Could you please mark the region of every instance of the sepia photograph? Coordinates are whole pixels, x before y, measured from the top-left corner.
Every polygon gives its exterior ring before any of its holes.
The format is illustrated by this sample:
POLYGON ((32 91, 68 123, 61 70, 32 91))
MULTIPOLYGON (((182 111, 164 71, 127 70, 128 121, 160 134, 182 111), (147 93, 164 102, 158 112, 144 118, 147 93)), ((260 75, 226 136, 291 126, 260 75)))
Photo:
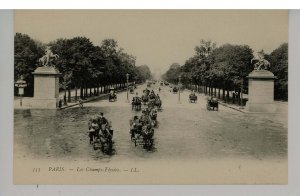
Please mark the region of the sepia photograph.
POLYGON ((288 49, 289 17, 288 10, 14 10, 14 84, 13 180, 14 184, 192 184, 248 184, 275 184, 288 185, 288 49))

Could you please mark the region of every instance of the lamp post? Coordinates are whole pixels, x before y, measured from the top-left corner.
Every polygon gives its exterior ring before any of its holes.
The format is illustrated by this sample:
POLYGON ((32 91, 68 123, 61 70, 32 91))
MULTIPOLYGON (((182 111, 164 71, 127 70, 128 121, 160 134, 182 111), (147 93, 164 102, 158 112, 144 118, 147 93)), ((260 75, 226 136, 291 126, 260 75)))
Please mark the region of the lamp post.
POLYGON ((131 75, 127 73, 126 75, 127 83, 127 103, 129 103, 129 98, 128 89, 129 75, 131 75))
POLYGON ((22 75, 20 78, 20 79, 17 80, 15 84, 15 85, 18 89, 18 93, 20 97, 20 106, 22 106, 22 97, 24 94, 24 88, 27 87, 26 81, 24 80, 22 79, 24 79, 22 75))
POLYGON ((178 95, 178 104, 181 104, 180 98, 181 84, 181 76, 179 76, 178 81, 179 92, 178 95))
POLYGON ((136 84, 138 77, 136 75, 134 78, 134 88, 136 88, 136 84))

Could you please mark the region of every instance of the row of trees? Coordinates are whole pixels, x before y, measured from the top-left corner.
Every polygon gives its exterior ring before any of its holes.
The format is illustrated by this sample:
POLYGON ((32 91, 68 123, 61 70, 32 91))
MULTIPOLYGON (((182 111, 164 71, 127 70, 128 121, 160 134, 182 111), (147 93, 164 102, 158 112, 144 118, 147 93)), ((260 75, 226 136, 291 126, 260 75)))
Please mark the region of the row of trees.
MULTIPOLYGON (((246 77, 253 69, 253 64, 251 64, 251 60, 253 57, 253 51, 248 45, 237 45, 227 44, 217 47, 215 42, 209 41, 201 40, 200 45, 195 47, 195 54, 182 65, 175 63, 172 64, 167 72, 163 75, 163 79, 175 84, 177 84, 179 76, 181 76, 181 82, 186 86, 192 84, 202 86, 205 93, 209 93, 216 96, 224 98, 224 99, 229 97, 229 91, 235 91, 239 98, 242 88, 244 93, 247 93, 248 81, 246 77)), ((270 71, 278 78, 275 81, 275 99, 287 100, 288 96, 288 72, 287 74, 288 66, 288 46, 286 42, 269 54, 265 54, 265 58, 271 63, 270 71)))
MULTIPOLYGON (((54 62, 56 67, 62 74, 60 81, 61 88, 70 92, 71 89, 80 89, 80 96, 84 98, 87 94, 87 89, 92 88, 98 88, 99 86, 123 84, 126 83, 126 74, 129 74, 129 81, 139 83, 151 78, 152 76, 149 68, 147 65, 137 66, 135 65, 136 61, 135 57, 126 53, 123 49, 119 47, 117 42, 113 39, 107 39, 103 40, 100 46, 95 46, 87 37, 75 37, 70 39, 58 39, 47 44, 55 54, 59 54, 59 59, 54 62)), ((15 38, 15 60, 14 64, 15 68, 15 81, 22 75, 29 85, 25 90, 25 95, 29 96, 33 96, 33 77, 32 72, 39 66, 38 59, 44 55, 46 44, 33 40, 27 35, 19 33, 16 33, 15 38)))

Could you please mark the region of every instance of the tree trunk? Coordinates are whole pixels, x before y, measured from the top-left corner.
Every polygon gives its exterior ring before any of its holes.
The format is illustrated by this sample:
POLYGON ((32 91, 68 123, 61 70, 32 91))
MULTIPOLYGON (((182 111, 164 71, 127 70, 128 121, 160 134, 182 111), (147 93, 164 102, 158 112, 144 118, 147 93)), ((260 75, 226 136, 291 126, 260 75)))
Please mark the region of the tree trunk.
POLYGON ((68 90, 68 102, 71 102, 71 91, 69 87, 68 90))
POLYGON ((229 89, 227 89, 226 99, 226 103, 229 102, 229 89))
POLYGON ((85 83, 85 91, 84 89, 85 93, 85 96, 83 97, 88 97, 88 89, 85 83))
POLYGON ((235 91, 233 91, 232 96, 232 103, 235 104, 236 98, 235 91))
POLYGON ((65 92, 67 92, 65 87, 64 92, 64 105, 67 105, 67 93, 65 92))
POLYGON ((77 84, 75 87, 75 103, 77 100, 77 84))
POLYGON ((80 89, 80 98, 83 99, 83 88, 81 84, 80 89))

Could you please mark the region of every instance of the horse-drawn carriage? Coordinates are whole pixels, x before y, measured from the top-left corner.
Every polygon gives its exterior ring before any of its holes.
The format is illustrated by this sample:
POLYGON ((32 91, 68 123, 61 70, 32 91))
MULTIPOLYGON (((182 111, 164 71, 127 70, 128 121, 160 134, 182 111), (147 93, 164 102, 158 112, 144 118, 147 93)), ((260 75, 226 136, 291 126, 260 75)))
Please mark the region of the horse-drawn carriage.
POLYGON ((117 101, 117 95, 114 88, 111 88, 110 91, 109 98, 109 102, 113 102, 117 101))
POLYGON ((136 111, 140 111, 141 110, 142 100, 140 97, 133 97, 132 101, 131 105, 132 103, 132 110, 135 109, 136 111))
POLYGON ((218 110, 218 104, 219 106, 218 101, 216 98, 208 97, 207 101, 207 105, 205 106, 207 106, 207 110, 215 110, 215 108, 217 112, 218 110))
POLYGON ((102 152, 106 154, 110 154, 112 152, 113 148, 113 140, 112 142, 113 135, 113 131, 111 128, 111 123, 106 124, 102 124, 101 127, 101 129, 97 123, 92 123, 92 124, 89 130, 90 144, 92 144, 94 150, 101 149, 102 152))
POLYGON ((138 123, 134 122, 137 121, 136 116, 134 120, 130 120, 130 133, 131 141, 134 142, 135 146, 140 145, 142 145, 145 149, 149 150, 152 148, 154 141, 153 137, 154 135, 154 130, 151 126, 151 125, 146 123, 140 122, 136 122, 138 123))
POLYGON ((189 102, 192 103, 196 103, 197 101, 197 95, 195 93, 191 93, 189 96, 189 102))

